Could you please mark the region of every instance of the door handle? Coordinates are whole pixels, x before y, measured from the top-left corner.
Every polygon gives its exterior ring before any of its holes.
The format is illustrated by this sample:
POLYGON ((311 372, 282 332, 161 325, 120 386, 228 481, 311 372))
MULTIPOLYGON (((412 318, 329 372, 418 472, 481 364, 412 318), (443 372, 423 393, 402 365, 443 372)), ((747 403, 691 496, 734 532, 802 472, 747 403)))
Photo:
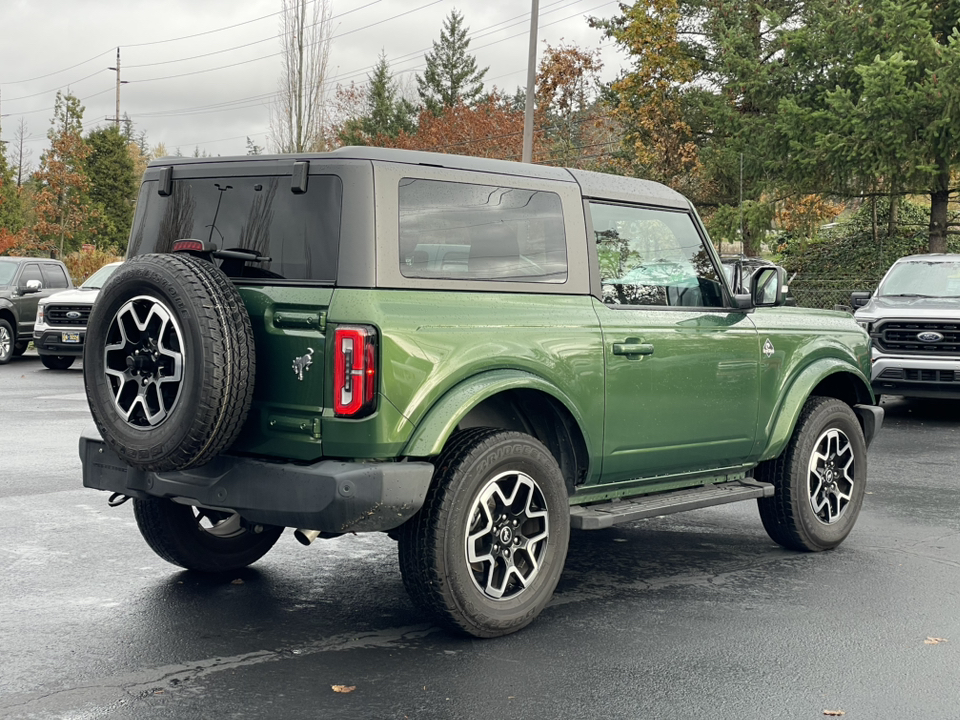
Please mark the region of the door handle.
POLYGON ((626 341, 628 342, 616 343, 613 344, 613 354, 618 355, 630 356, 645 355, 652 355, 654 351, 654 347, 652 344, 633 341, 626 341))

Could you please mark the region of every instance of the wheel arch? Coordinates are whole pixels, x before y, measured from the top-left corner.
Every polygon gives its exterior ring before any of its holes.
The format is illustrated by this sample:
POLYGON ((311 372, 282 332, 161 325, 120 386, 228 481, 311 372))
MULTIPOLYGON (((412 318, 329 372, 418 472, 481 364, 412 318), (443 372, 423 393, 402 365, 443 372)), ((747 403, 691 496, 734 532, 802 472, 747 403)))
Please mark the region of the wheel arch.
MULTIPOLYGON (((792 435, 807 399, 812 396, 832 397, 842 401, 852 407, 859 404, 873 404, 874 400, 869 382, 858 370, 841 360, 833 358, 823 358, 807 366, 794 380, 776 412, 772 416, 766 432, 767 444, 760 456, 760 460, 768 460, 780 455, 792 435)), ((862 430, 863 419, 858 415, 862 430)))
POLYGON ((495 370, 482 373, 460 383, 448 391, 427 413, 406 445, 403 454, 412 457, 426 457, 438 455, 456 429, 475 427, 490 427, 527 433, 543 443, 556 459, 570 493, 590 476, 590 439, 585 432, 582 418, 573 410, 575 406, 559 388, 540 377, 520 370, 495 370))

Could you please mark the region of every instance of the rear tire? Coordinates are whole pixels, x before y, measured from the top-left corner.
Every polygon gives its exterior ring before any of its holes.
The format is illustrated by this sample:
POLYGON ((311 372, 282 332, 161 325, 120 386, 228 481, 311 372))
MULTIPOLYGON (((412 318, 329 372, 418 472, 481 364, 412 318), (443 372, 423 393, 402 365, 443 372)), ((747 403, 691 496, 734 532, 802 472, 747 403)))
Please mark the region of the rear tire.
POLYGON ((41 355, 40 357, 43 365, 47 368, 53 370, 65 370, 72 366, 75 360, 76 359, 72 356, 41 355))
POLYGON ((26 351, 29 345, 29 341, 19 341, 15 343, 13 351, 13 357, 19 357, 23 355, 26 351))
POLYGON ((191 570, 216 573, 236 570, 254 563, 266 554, 278 540, 285 528, 273 526, 259 526, 260 532, 241 523, 238 515, 179 504, 167 499, 149 498, 133 500, 135 518, 144 540, 159 557, 175 565, 191 570))
POLYGON ((757 466, 756 479, 775 485, 773 497, 758 499, 761 521, 772 540, 789 549, 804 551, 820 551, 834 548, 846 538, 856 522, 864 499, 866 476, 866 446, 858 420, 850 407, 841 401, 826 397, 811 397, 807 401, 797 422, 792 438, 781 456, 757 466))
POLYGON ((475 427, 455 434, 438 460, 432 486, 420 511, 400 528, 399 557, 404 583, 413 601, 448 629, 483 638, 500 636, 517 631, 532 622, 551 598, 565 562, 570 532, 568 496, 557 462, 542 444, 526 434, 475 427))

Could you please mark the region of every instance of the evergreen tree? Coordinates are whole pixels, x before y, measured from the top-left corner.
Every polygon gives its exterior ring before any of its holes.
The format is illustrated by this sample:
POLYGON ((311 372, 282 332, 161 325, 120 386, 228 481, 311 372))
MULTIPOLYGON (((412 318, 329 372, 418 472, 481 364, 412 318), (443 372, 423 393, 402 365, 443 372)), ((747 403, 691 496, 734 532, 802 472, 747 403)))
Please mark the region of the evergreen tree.
POLYGON ((782 147, 796 159, 787 166, 795 180, 849 194, 889 194, 888 235, 896 223, 901 193, 928 193, 931 199, 928 245, 930 252, 946 252, 951 175, 960 165, 960 96, 955 79, 960 77, 960 3, 956 0, 893 0, 872 4, 819 0, 809 4, 807 21, 787 37, 785 61, 798 70, 798 87, 805 89, 782 99, 778 127, 785 141, 782 147))
POLYGON ((463 26, 463 16, 454 9, 445 20, 439 40, 432 43, 432 51, 426 54, 426 67, 422 76, 417 76, 418 92, 424 107, 437 116, 444 110, 461 103, 471 105, 477 102, 483 94, 483 78, 489 69, 478 70, 475 57, 467 54, 470 42, 467 36, 469 28, 463 26))
POLYGON ((960 163, 960 90, 946 78, 960 77, 960 2, 956 0, 886 0, 880 4, 849 0, 757 0, 641 0, 610 21, 593 21, 630 54, 632 67, 612 84, 615 118, 626 131, 621 161, 630 172, 666 182, 694 197, 702 205, 737 205, 742 200, 761 201, 764 191, 776 190, 778 195, 820 193, 854 196, 867 193, 930 192, 931 200, 930 250, 944 247, 951 173, 960 163))
POLYGON ((398 87, 391 74, 386 56, 382 53, 369 79, 366 95, 366 114, 348 120, 339 134, 342 143, 348 145, 366 145, 380 136, 395 138, 402 132, 411 133, 417 128, 414 119, 417 110, 412 103, 402 96, 398 87))
POLYGON ((125 249, 132 220, 137 188, 137 176, 129 145, 133 143, 128 140, 122 129, 111 126, 104 129, 97 129, 88 134, 86 141, 91 151, 85 162, 86 171, 91 183, 89 195, 103 220, 103 225, 100 239, 102 244, 114 246, 121 254, 125 249))

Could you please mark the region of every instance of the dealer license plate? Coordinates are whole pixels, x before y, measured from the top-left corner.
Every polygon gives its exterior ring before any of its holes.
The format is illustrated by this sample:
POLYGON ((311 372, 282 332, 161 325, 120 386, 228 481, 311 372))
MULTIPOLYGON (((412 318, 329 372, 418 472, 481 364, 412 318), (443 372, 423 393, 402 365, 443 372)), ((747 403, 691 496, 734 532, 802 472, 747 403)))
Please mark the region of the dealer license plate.
POLYGON ((79 332, 62 332, 62 343, 80 343, 80 336, 79 332))

